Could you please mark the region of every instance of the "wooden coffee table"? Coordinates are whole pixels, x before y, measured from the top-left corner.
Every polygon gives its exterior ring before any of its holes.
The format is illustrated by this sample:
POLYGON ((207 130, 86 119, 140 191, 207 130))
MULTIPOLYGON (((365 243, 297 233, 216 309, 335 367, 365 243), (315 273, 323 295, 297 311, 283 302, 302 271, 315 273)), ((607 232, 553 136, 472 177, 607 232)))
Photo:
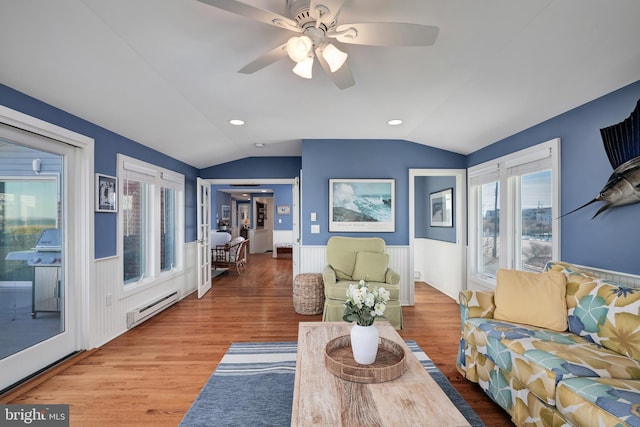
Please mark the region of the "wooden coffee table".
POLYGON ((406 372, 398 378, 387 382, 370 384, 351 382, 337 377, 327 370, 324 357, 324 350, 327 342, 336 337, 349 334, 351 325, 344 322, 299 322, 299 330, 291 426, 355 426, 359 425, 372 426, 470 426, 467 421, 427 372, 388 321, 376 321, 380 336, 394 341, 404 348, 407 368, 406 372))

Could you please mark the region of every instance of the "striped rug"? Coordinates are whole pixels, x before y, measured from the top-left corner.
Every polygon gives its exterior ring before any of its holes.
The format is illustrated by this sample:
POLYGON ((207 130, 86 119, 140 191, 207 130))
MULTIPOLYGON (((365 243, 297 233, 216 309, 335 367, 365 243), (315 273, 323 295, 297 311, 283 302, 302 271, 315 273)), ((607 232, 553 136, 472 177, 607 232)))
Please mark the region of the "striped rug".
MULTIPOLYGON (((296 358, 297 342, 251 342, 232 344, 182 420, 180 427, 243 426, 290 426, 296 358)), ((447 379, 428 357, 415 341, 406 341, 407 345, 432 377, 445 392, 471 425, 480 427, 484 425, 476 413, 472 410, 447 379)))

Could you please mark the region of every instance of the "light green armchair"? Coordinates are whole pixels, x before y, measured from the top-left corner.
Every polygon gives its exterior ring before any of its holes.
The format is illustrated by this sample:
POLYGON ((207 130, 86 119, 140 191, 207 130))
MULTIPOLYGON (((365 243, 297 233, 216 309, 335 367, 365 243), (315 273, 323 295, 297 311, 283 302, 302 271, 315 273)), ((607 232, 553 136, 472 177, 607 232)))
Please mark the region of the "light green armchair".
POLYGON ((396 329, 402 329, 402 310, 399 301, 400 289, 398 285, 400 278, 399 274, 388 267, 389 258, 385 251, 385 241, 380 238, 355 238, 335 236, 329 239, 326 250, 326 258, 327 264, 323 270, 323 275, 325 298, 323 321, 341 321, 344 311, 344 303, 346 299, 346 290, 350 284, 355 284, 362 279, 366 280, 370 286, 377 287, 382 286, 390 292, 390 299, 386 308, 384 318, 390 322, 396 329))

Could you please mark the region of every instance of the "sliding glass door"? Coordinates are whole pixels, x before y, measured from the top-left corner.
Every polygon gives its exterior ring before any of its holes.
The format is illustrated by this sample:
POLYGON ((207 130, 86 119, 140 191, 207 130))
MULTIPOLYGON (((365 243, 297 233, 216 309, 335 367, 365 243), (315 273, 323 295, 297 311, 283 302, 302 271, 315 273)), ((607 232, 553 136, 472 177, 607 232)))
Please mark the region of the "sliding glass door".
POLYGON ((9 127, 0 125, 0 373, 0 391, 75 351, 77 346, 75 318, 70 301, 75 288, 67 282, 66 267, 70 261, 67 256, 67 229, 70 222, 67 206, 69 196, 66 184, 73 168, 73 147, 9 127))

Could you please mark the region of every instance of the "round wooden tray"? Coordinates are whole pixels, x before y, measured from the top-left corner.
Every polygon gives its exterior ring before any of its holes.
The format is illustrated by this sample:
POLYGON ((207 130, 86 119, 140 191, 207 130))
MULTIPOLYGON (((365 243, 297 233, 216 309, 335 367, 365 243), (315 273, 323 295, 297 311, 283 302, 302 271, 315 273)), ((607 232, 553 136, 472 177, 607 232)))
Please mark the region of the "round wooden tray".
POLYGON ((361 365, 354 361, 351 345, 351 340, 349 335, 343 335, 328 342, 325 348, 325 362, 328 369, 331 373, 343 379, 354 382, 365 383, 379 383, 394 380, 403 374, 406 369, 405 364, 405 353, 403 348, 398 344, 390 340, 381 337, 375 362, 369 365, 361 365))

